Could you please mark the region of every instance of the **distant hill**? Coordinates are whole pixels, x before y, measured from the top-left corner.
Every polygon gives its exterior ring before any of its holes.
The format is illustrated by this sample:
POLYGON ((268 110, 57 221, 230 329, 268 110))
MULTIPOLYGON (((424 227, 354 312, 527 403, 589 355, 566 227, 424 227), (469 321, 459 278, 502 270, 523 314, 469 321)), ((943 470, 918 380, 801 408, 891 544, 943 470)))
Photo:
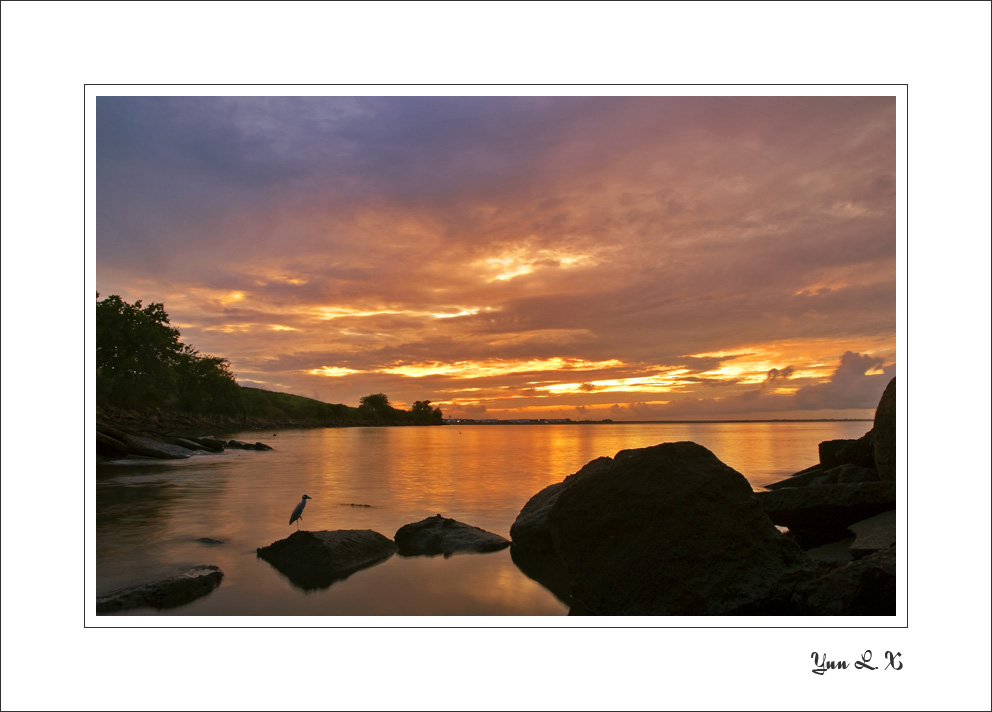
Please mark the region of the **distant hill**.
POLYGON ((320 423, 327 425, 354 425, 361 424, 362 418, 358 408, 340 404, 331 404, 302 396, 241 386, 243 417, 251 420, 283 421, 287 420, 320 423))

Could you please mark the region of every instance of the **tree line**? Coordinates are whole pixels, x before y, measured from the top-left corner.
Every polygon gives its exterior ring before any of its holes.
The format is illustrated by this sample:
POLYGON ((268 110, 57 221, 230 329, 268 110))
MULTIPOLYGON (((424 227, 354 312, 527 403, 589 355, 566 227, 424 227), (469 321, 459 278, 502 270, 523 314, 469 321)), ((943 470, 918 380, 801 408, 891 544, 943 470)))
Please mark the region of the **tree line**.
POLYGON ((360 425, 442 424, 442 411, 427 401, 416 401, 410 411, 394 408, 384 393, 371 394, 362 398, 358 408, 337 404, 329 404, 300 396, 241 387, 236 381, 227 359, 202 353, 180 340, 180 330, 171 325, 163 303, 153 302, 144 307, 139 299, 131 305, 116 294, 101 300, 98 292, 96 315, 96 367, 97 403, 104 408, 141 411, 158 410, 187 415, 221 415, 233 417, 319 421, 329 424, 360 425))

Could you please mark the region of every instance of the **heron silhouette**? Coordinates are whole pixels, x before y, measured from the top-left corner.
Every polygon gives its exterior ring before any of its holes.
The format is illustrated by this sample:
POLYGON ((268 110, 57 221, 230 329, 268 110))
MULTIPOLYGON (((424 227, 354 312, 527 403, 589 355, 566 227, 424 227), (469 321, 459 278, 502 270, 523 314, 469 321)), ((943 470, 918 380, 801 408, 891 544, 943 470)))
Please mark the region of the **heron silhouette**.
POLYGON ((307 500, 312 498, 305 494, 304 494, 299 504, 297 504, 292 513, 289 523, 290 525, 296 522, 299 531, 299 522, 302 518, 302 514, 307 500))

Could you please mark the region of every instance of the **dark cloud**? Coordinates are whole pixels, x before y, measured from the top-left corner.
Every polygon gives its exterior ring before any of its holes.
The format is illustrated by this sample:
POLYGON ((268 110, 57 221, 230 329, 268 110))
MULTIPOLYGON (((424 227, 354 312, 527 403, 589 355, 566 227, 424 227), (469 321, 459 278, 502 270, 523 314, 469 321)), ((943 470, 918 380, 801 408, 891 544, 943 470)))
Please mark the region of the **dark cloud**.
MULTIPOLYGON (((846 358, 829 382, 823 366, 851 349, 883 353, 889 367, 895 350, 895 101, 884 97, 100 97, 97 102, 97 280, 100 293, 163 301, 189 341, 204 351, 225 355, 255 382, 277 383, 294 392, 351 393, 378 385, 399 401, 426 388, 454 390, 463 380, 372 374, 377 369, 439 362, 568 358, 623 363, 594 373, 556 373, 559 382, 585 383, 583 397, 602 407, 608 394, 593 381, 643 377, 665 367, 688 369, 669 408, 706 413, 715 402, 821 409, 858 401, 857 388, 875 389, 878 373, 855 373, 864 363, 846 358), (738 374, 745 353, 774 353, 769 363, 792 365, 738 374), (364 374, 336 379, 306 373, 322 366, 350 367, 364 374), (766 394, 745 395, 764 373, 766 394), (772 393, 787 381, 795 396, 772 393), (695 387, 719 398, 692 398, 695 387), (819 376, 792 377, 790 368, 819 376), (727 365, 733 373, 709 373, 727 365)), ((522 387, 537 377, 516 372, 501 378, 506 386, 522 387)), ((642 412, 660 407, 646 396, 633 396, 642 412)))

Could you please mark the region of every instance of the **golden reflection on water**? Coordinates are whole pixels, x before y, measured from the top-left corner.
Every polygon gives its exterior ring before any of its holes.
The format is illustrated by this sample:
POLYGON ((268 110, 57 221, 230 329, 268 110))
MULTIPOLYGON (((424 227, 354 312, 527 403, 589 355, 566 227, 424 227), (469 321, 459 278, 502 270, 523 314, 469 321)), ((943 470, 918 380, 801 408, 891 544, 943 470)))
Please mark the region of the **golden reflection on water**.
POLYGON ((395 557, 322 589, 305 593, 255 554, 255 549, 291 535, 289 515, 304 493, 310 495, 301 524, 302 530, 372 529, 391 539, 401 526, 438 514, 505 536, 527 499, 598 457, 615 455, 620 450, 683 440, 695 440, 745 476, 756 488, 816 463, 820 440, 861 437, 872 425, 866 422, 827 423, 507 425, 289 430, 268 438, 256 433, 234 434, 235 439, 269 442, 276 448, 272 452, 230 451, 171 464, 98 467, 96 504, 98 593, 159 578, 199 564, 217 564, 226 574, 218 590, 186 606, 159 612, 142 608, 127 615, 561 615, 568 610, 553 594, 521 572, 506 550, 489 554, 458 554, 449 558, 395 557), (196 542, 201 536, 222 539, 224 544, 209 546, 196 542))

